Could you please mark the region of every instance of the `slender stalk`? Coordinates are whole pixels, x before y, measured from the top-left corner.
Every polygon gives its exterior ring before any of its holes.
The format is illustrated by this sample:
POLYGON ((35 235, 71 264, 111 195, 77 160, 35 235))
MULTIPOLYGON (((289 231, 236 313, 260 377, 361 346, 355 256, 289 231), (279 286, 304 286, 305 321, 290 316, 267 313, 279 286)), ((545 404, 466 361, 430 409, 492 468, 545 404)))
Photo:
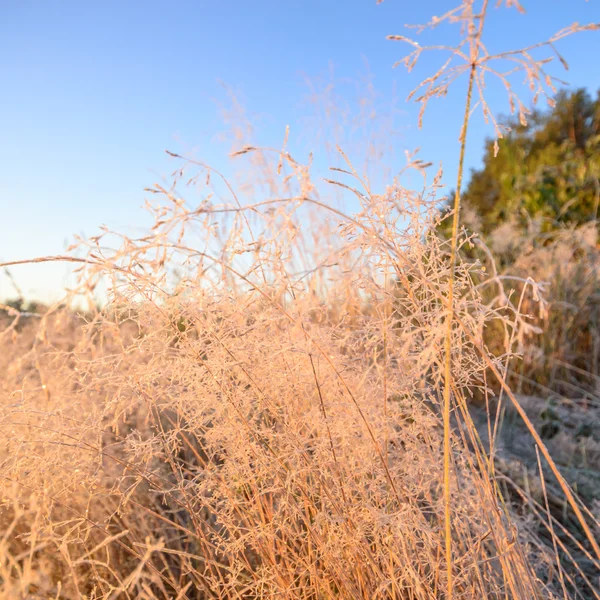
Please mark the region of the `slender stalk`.
POLYGON ((452 232, 450 264, 450 275, 448 295, 449 312, 446 323, 444 384, 443 407, 444 441, 444 494, 445 516, 445 541, 447 572, 448 600, 453 599, 452 542, 451 504, 450 479, 450 432, 451 386, 451 344, 454 315, 453 301, 459 218, 460 202, 460 191, 463 177, 467 127, 471 106, 476 64, 471 69, 460 143, 461 143, 457 183, 454 201, 454 208, 452 232))
POLYGON ((446 324, 443 407, 444 443, 444 503, 445 525, 445 542, 447 573, 447 598, 452 600, 453 594, 452 532, 450 483, 451 467, 450 423, 451 401, 451 356, 452 332, 454 317, 454 288, 459 226, 461 190, 464 171, 464 163, 468 126, 471 109, 474 85, 477 73, 480 43, 488 5, 488 0, 484 0, 481 12, 475 16, 471 14, 471 24, 478 18, 478 27, 470 39, 470 65, 468 89, 460 138, 460 152, 453 211, 448 298, 448 314, 446 324))

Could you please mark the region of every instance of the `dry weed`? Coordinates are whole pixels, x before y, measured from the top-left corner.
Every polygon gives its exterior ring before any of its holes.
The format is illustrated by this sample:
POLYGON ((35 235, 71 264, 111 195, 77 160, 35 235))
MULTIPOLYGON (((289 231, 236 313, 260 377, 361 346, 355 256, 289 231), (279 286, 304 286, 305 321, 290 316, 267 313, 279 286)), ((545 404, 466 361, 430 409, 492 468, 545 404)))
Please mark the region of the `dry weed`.
MULTIPOLYGON (((37 323, 16 311, 7 314, 1 342, 9 351, 2 360, 0 435, 0 593, 6 598, 526 598, 599 593, 584 571, 581 582, 560 563, 559 536, 552 531, 550 546, 541 541, 532 523, 553 523, 544 478, 537 517, 512 513, 500 489, 501 479, 466 407, 471 392, 486 389, 485 373, 494 373, 529 428, 568 501, 562 506, 580 524, 580 546, 596 568, 598 526, 593 514, 570 489, 525 411, 505 382, 514 339, 526 325, 518 304, 507 318, 481 298, 482 265, 460 260, 459 247, 472 242, 459 228, 460 194, 456 196, 451 243, 436 237, 441 173, 423 191, 409 191, 396 180, 378 194, 339 150, 346 166, 325 184, 355 195, 362 208, 349 216, 327 205, 327 193, 311 178, 311 164, 295 160, 284 147, 282 151, 242 146, 236 158, 254 160, 259 177, 268 174, 267 198, 249 203, 223 176, 203 164, 174 155, 179 163, 171 188, 152 187, 157 203, 147 205, 156 221, 148 235, 135 239, 108 231, 79 243, 68 257, 43 257, 37 261, 69 260, 80 265, 80 284, 64 307, 53 307, 37 323), (481 334, 487 322, 501 318, 511 333, 506 354, 498 358, 485 350, 481 334), (97 309, 93 290, 106 284, 109 302, 97 309), (193 205, 183 194, 200 196, 193 205), (73 303, 88 305, 75 314, 73 303)), ((427 81, 423 102, 444 92, 457 74, 468 73, 469 91, 461 137, 462 156, 474 88, 481 92, 491 59, 481 41, 487 1, 479 11, 467 0, 442 18, 466 25, 464 41, 451 52, 466 63, 455 71, 441 71, 427 81)), ((534 83, 543 81, 545 62, 528 60, 528 50, 501 56, 518 62, 534 83)), ((423 173, 426 165, 412 160, 408 166, 423 173)))

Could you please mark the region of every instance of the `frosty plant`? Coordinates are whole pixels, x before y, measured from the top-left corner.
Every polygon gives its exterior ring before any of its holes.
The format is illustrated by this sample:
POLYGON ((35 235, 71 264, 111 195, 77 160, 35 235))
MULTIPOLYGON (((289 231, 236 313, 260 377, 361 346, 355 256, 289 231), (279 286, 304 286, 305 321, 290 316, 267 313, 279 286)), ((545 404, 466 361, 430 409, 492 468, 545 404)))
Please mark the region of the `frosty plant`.
MULTIPOLYGON (((524 71, 535 92, 549 97, 553 80, 546 77, 547 60, 534 61, 530 54, 586 27, 573 26, 542 45, 489 57, 481 40, 488 4, 465 3, 422 28, 458 23, 464 34, 446 62, 412 94, 424 107, 463 73, 469 81, 461 138, 451 244, 439 237, 441 172, 421 191, 407 190, 397 179, 378 192, 341 148, 334 179, 316 180, 311 159, 296 160, 287 130, 282 148, 262 148, 243 128, 237 131, 232 160, 247 167, 248 178, 235 183, 200 160, 169 152, 177 167, 169 184, 150 186, 147 206, 155 225, 137 238, 108 230, 76 244, 71 254, 8 263, 70 261, 79 267, 78 287, 36 321, 15 309, 1 312, 0 342, 10 350, 0 354, 0 597, 188 599, 393 600, 544 598, 583 586, 600 600, 588 570, 600 571, 600 555, 592 515, 570 489, 503 377, 505 359, 489 356, 480 333, 492 318, 515 330, 511 318, 484 304, 477 283, 484 276, 479 263, 459 260, 460 248, 471 239, 459 232, 460 191, 469 118, 476 104, 493 120, 482 94, 487 73, 506 82, 511 104, 526 118, 527 110, 508 84, 516 70, 524 71), (527 424, 543 456, 553 470, 584 535, 570 541, 585 555, 585 564, 561 565, 562 526, 547 506, 522 518, 501 495, 493 464, 467 407, 467 393, 484 387, 487 372, 493 372, 527 424), (330 206, 333 188, 354 196, 359 208, 351 216, 330 206), (106 302, 99 308, 93 292, 101 282, 106 288, 106 302), (553 545, 540 541, 539 526, 548 529, 553 545), (504 72, 493 67, 503 60, 515 67, 504 72)), ((425 48, 415 47, 404 63, 411 69, 425 48)), ((408 167, 424 173, 427 165, 409 154, 408 167)))

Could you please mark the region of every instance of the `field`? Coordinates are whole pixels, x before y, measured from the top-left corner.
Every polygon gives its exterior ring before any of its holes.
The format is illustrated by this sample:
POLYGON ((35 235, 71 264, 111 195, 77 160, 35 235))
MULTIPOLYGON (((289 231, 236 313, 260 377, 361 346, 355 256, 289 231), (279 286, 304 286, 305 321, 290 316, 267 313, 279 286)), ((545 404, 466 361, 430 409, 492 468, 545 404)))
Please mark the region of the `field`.
MULTIPOLYGON (((82 240, 65 255, 41 257, 32 262, 68 261, 78 269, 78 284, 60 304, 29 311, 23 303, 1 306, 0 333, 0 599, 225 599, 234 598, 345 599, 600 598, 600 399, 597 334, 599 263, 596 219, 565 228, 541 245, 520 238, 521 255, 504 271, 485 242, 461 222, 461 195, 467 127, 489 58, 481 41, 487 1, 479 13, 466 1, 444 19, 468 26, 458 53, 466 62, 425 82, 421 103, 442 95, 451 78, 462 73, 468 81, 456 190, 448 203, 440 203, 441 175, 430 176, 422 190, 406 189, 399 179, 376 191, 340 147, 344 166, 323 183, 313 180, 310 161, 295 160, 284 144, 281 150, 241 146, 236 153, 258 176, 255 190, 268 189, 263 198, 247 202, 247 195, 210 167, 176 154, 173 186, 149 188, 154 226, 138 238, 107 230, 97 237, 82 240), (361 209, 346 215, 327 201, 329 188, 353 195, 361 209), (187 202, 185 190, 201 190, 202 202, 187 202)), ((544 64, 523 51, 526 76, 545 93, 544 64)), ((429 166, 409 155, 406 170, 425 176, 429 166)), ((526 111, 509 87, 509 97, 525 119, 526 111)), ((575 26, 552 42, 585 27, 575 26)))

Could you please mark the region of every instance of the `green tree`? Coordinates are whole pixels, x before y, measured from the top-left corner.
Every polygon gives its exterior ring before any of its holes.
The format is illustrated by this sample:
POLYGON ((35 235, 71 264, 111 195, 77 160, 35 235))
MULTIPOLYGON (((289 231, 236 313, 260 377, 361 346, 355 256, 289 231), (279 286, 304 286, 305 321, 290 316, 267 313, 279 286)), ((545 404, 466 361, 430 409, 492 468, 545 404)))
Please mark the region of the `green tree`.
POLYGON ((552 231, 566 224, 578 224, 596 219, 600 197, 600 89, 595 100, 583 88, 572 92, 563 91, 556 95, 554 108, 548 111, 534 110, 526 127, 510 118, 503 121, 511 129, 499 143, 499 153, 494 156, 494 140, 486 140, 483 168, 472 171, 470 181, 462 197, 462 205, 477 215, 478 232, 485 237, 508 220, 515 226, 525 228, 536 220, 542 232, 552 231))

